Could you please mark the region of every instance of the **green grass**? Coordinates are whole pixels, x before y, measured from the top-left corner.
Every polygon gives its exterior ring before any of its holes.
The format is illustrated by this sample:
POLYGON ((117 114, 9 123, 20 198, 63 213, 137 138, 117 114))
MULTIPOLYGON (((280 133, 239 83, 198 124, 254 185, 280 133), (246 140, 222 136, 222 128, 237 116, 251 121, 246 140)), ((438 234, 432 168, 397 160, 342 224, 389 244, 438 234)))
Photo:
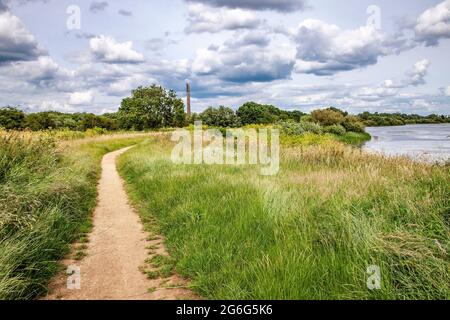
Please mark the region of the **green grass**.
POLYGON ((337 140, 347 144, 352 145, 360 146, 364 144, 366 142, 371 140, 371 135, 367 133, 348 132, 341 136, 337 135, 335 136, 337 140))
MULTIPOLYGON (((72 241, 87 242, 87 234, 91 229, 90 215, 96 203, 96 185, 100 171, 100 160, 105 153, 142 141, 143 136, 112 136, 65 142, 58 141, 48 134, 10 133, 0 132, 0 299, 30 299, 46 293, 48 281, 59 270, 58 262, 69 250, 72 241)), ((78 250, 75 258, 81 259, 84 255, 83 250, 78 250)))
POLYGON ((299 135, 281 135, 281 142, 286 145, 297 146, 327 145, 333 145, 336 141, 341 142, 348 145, 358 146, 362 146, 366 142, 371 140, 371 136, 367 133, 362 133, 348 132, 343 135, 338 135, 326 133, 327 134, 320 134, 306 133, 299 135))
POLYGON ((448 167, 436 167, 415 163, 403 158, 389 159, 369 154, 327 139, 326 143, 315 143, 313 137, 307 138, 314 142, 282 148, 280 174, 272 177, 260 177, 258 168, 247 166, 174 165, 170 159, 172 144, 167 137, 154 137, 122 156, 119 161, 120 171, 126 179, 130 195, 140 211, 144 223, 153 224, 156 218, 177 272, 191 279, 193 288, 204 297, 219 299, 450 299, 450 283, 449 262, 450 175, 448 167), (367 276, 366 271, 369 265, 380 265, 382 278, 381 290, 369 291, 366 285, 367 276))

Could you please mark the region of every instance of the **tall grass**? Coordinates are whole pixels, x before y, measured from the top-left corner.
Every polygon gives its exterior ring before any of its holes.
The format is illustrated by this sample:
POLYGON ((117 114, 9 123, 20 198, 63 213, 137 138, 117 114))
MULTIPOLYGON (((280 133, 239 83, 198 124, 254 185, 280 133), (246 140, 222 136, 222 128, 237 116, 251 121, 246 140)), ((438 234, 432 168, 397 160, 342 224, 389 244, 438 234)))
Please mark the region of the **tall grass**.
POLYGON ((171 142, 165 137, 156 137, 122 156, 119 162, 133 200, 139 207, 144 223, 156 218, 178 272, 192 279, 192 286, 204 297, 222 299, 450 299, 449 251, 450 247, 449 233, 450 203, 449 168, 416 163, 404 158, 389 159, 376 155, 370 155, 335 142, 322 145, 283 147, 280 173, 274 177, 260 177, 258 168, 247 166, 235 167, 225 166, 175 165, 170 162, 171 142), (381 267, 381 290, 368 290, 366 282, 368 275, 366 271, 371 264, 381 267))
POLYGON ((142 136, 129 135, 122 137, 118 136, 95 138, 62 143, 49 134, 13 133, 0 132, 0 299, 30 299, 46 292, 48 280, 58 271, 58 261, 68 252, 70 243, 89 230, 89 216, 96 202, 96 182, 99 176, 101 156, 107 152, 136 143, 143 140, 142 136))

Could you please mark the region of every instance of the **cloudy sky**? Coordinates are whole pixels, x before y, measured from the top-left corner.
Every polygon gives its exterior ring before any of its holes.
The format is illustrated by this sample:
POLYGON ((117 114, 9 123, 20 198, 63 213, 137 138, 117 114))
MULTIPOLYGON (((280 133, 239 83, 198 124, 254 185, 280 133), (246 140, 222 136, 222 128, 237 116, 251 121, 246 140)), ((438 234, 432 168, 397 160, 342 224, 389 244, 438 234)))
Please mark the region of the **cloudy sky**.
POLYGON ((132 0, 128 1, 58 0, 0 0, 0 105, 18 105, 28 111, 56 110, 68 112, 84 111, 98 113, 117 111, 122 98, 139 85, 160 84, 173 89, 183 98, 186 78, 192 82, 193 111, 201 111, 208 106, 224 105, 236 108, 248 100, 274 104, 284 109, 305 111, 331 105, 356 113, 365 111, 450 114, 450 1, 416 0, 192 0, 132 0))

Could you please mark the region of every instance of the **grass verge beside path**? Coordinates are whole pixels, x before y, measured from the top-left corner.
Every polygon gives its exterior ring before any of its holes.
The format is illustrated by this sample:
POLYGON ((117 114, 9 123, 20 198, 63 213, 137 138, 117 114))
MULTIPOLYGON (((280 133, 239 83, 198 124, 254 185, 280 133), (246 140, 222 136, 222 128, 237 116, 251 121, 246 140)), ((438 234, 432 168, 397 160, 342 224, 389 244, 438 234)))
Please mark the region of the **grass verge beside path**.
POLYGON ((90 229, 90 215, 96 204, 96 186, 100 171, 100 163, 104 154, 143 141, 146 137, 141 134, 130 134, 119 136, 105 136, 61 143, 46 135, 36 134, 1 132, 0 137, 0 299, 31 299, 46 293, 48 282, 59 269, 58 261, 67 254, 71 243, 86 235, 90 229))
POLYGON ((192 286, 201 296, 217 299, 450 299, 450 281, 449 262, 450 176, 449 167, 437 167, 413 162, 404 158, 389 159, 376 155, 372 155, 336 142, 323 145, 282 147, 280 174, 274 177, 261 177, 257 167, 233 166, 174 165, 169 158, 173 145, 167 137, 159 136, 139 145, 119 159, 119 169, 126 180, 129 193, 139 209, 144 222, 150 229, 152 218, 156 219, 178 273, 192 279, 192 286), (367 268, 373 264, 381 268, 381 289, 372 291, 367 288, 367 268))

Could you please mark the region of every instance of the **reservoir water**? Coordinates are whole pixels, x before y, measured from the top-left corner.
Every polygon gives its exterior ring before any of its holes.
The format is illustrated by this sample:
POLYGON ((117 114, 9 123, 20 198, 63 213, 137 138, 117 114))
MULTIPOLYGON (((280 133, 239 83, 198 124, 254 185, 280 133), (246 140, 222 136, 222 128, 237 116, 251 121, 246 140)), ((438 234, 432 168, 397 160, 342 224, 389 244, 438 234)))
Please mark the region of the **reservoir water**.
POLYGON ((411 125, 391 127, 369 127, 365 129, 372 135, 372 140, 366 143, 363 148, 366 150, 381 153, 392 156, 404 155, 417 160, 446 162, 450 161, 450 124, 423 124, 419 125, 411 125))

